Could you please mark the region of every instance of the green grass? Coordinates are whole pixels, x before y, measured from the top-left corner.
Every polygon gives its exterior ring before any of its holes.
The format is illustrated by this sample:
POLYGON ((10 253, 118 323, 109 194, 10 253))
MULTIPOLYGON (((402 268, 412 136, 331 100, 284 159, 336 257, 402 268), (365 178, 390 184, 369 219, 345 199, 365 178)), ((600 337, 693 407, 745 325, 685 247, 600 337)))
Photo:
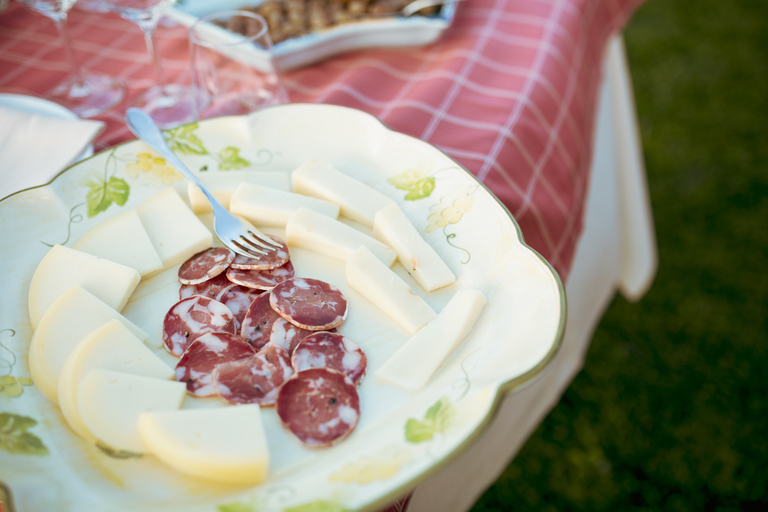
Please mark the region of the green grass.
POLYGON ((636 510, 691 511, 768 510, 768 199, 768 2, 761 0, 651 0, 637 11, 625 34, 640 123, 659 248, 660 267, 651 291, 634 305, 617 296, 595 333, 585 366, 558 404, 492 488, 480 499, 473 510, 598 511, 636 510))

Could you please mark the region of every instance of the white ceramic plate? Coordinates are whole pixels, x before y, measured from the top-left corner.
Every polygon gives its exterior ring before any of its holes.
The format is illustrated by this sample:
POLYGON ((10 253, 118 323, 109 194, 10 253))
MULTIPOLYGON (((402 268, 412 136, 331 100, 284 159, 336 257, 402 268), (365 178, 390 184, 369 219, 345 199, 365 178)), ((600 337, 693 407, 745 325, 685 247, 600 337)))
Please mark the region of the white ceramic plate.
MULTIPOLYGON (((50 101, 35 97, 23 95, 9 94, 0 94, 0 105, 9 108, 30 113, 63 119, 72 120, 79 120, 78 116, 71 111, 61 105, 50 101)), ((78 161, 93 155, 93 145, 88 145, 84 152, 78 157, 78 161)))
MULTIPOLYGON (((564 288, 549 264, 522 242, 518 227, 506 209, 471 174, 441 152, 420 140, 392 131, 368 114, 339 106, 290 104, 267 108, 249 116, 212 119, 167 132, 176 151, 191 169, 208 173, 211 180, 233 170, 291 170, 311 157, 328 162, 392 197, 457 276, 456 284, 426 294, 397 263, 393 268, 438 312, 458 289, 473 288, 482 291, 489 302, 476 326, 420 392, 408 392, 376 380, 375 373, 410 335, 346 285, 343 263, 292 247, 292 256, 297 273, 335 283, 348 297, 351 312, 339 331, 361 344, 369 360, 368 374, 360 388, 362 416, 354 434, 337 446, 317 452, 303 448, 282 429, 273 409, 263 410, 272 461, 268 480, 260 486, 235 488, 212 485, 179 475, 150 457, 128 458, 107 454, 78 438, 66 427, 58 410, 28 383, 27 352, 32 333, 27 316, 27 288, 37 264, 53 243, 70 244, 103 220, 137 205, 165 186, 187 191, 185 180, 161 172, 161 161, 143 167, 136 162, 148 162, 146 145, 135 140, 115 147, 68 169, 48 185, 25 191, 0 201, 4 243, 0 245, 0 266, 14 270, 4 280, 0 318, 0 379, 15 390, 11 393, 0 392, 0 479, 9 485, 21 510, 178 511, 247 511, 372 510, 387 505, 472 444, 495 412, 501 396, 536 377, 554 356, 562 338, 565 318, 564 288), (88 192, 104 183, 111 184, 106 199, 88 192)), ((150 345, 172 365, 176 361, 161 348, 162 317, 179 295, 175 268, 141 285, 122 313, 150 334, 150 345)), ((224 407, 218 399, 186 399, 185 407, 224 407)))
MULTIPOLYGON (((452 23, 456 6, 452 3, 443 6, 438 15, 433 17, 415 16, 407 18, 387 18, 350 23, 337 26, 303 36, 286 40, 275 44, 273 50, 276 60, 282 71, 288 71, 315 63, 336 55, 355 50, 378 47, 400 47, 426 45, 437 40, 452 23)), ((168 16, 183 25, 190 26, 201 16, 216 11, 259 5, 264 0, 183 0, 169 10, 168 16)), ((254 59, 254 67, 260 67, 258 59, 254 59)))

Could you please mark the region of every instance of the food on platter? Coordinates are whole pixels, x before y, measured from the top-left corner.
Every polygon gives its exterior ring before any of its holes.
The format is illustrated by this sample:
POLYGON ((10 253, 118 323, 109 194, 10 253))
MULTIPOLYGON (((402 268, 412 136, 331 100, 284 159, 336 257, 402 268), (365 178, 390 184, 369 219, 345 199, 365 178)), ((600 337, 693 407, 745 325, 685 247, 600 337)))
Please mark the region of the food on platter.
POLYGON ((75 285, 79 285, 117 311, 122 310, 131 294, 140 281, 140 275, 135 269, 101 258, 60 245, 54 245, 39 263, 31 280, 28 298, 29 316, 33 328, 37 327, 48 308, 66 291, 75 285))
POLYGON ((277 414, 284 425, 304 446, 314 449, 330 447, 346 438, 354 431, 360 416, 360 401, 355 384, 344 374, 329 368, 312 368, 297 373, 284 383, 277 394, 276 407, 277 414))
POLYGON ((223 247, 213 247, 196 254, 181 265, 178 272, 178 276, 180 284, 189 285, 199 284, 213 278, 226 271, 235 258, 235 253, 230 249, 223 247))
POLYGON ((467 335, 475 325, 487 303, 482 293, 478 290, 464 289, 455 293, 448 303, 440 312, 437 317, 412 336, 375 374, 378 378, 408 389, 415 390, 423 387, 439 366, 467 335))
POLYGON ((340 210, 339 205, 320 199, 291 192, 287 192, 250 183, 242 183, 235 191, 230 202, 230 211, 235 214, 240 215, 256 225, 267 226, 284 227, 292 214, 301 207, 313 210, 333 218, 337 218, 340 210))
MULTIPOLYGON (((431 368, 415 370, 409 381, 392 372, 376 372, 379 377, 401 387, 426 382, 439 365, 472 328, 484 306, 483 294, 460 290, 438 316, 429 304, 402 279, 403 269, 391 269, 399 255, 389 240, 416 230, 392 199, 320 162, 313 160, 297 168, 296 182, 305 193, 281 191, 260 184, 242 183, 232 195, 230 207, 249 205, 238 212, 259 228, 268 227, 281 235, 267 234, 279 248, 262 256, 246 259, 214 243, 207 212, 198 217, 174 189, 167 189, 105 222, 110 226, 130 226, 130 237, 152 247, 163 269, 118 267, 140 276, 142 288, 133 295, 128 310, 154 293, 168 302, 152 327, 152 338, 83 286, 92 277, 88 273, 52 302, 34 334, 29 360, 35 383, 52 402, 58 401, 67 422, 80 437, 114 450, 150 454, 183 474, 230 483, 259 483, 267 476, 270 457, 262 416, 279 423, 305 449, 329 448, 353 435, 361 416, 361 394, 370 362, 365 342, 344 334, 346 321, 355 304, 382 311, 381 320, 415 335, 382 369, 392 365, 418 339, 437 352, 424 358, 431 368), (256 436, 244 450, 250 456, 236 457, 228 440, 210 438, 218 427, 220 436, 242 436, 241 427, 221 424, 232 410, 251 426, 256 436), (347 261, 331 263, 343 283, 334 283, 311 274, 324 272, 325 256, 347 261), (189 418, 202 423, 185 426, 176 440, 170 430, 189 418), (51 350, 54 331, 68 329, 68 336, 51 350), (383 233, 384 242, 368 235, 370 226, 383 233), (311 235, 291 236, 296 225, 311 235), (218 475, 204 469, 206 464, 222 468, 218 475), (301 258, 293 261, 291 248, 301 249, 301 258), (194 436, 207 439, 195 449, 194 436), (354 289, 354 304, 345 294, 354 289), (395 207, 396 213, 380 215, 395 207), (344 211, 344 222, 336 219, 344 211)), ((426 265, 447 265, 437 256, 421 249, 417 241, 405 245, 407 254, 426 265)), ((99 224, 81 238, 91 247, 101 247, 115 236, 99 224)), ((57 263, 57 273, 66 274, 65 263, 77 258, 116 264, 72 249, 54 247, 51 251, 79 254, 57 263)), ((446 286, 441 273, 416 272, 428 285, 446 286)), ((52 274, 45 257, 36 275, 52 274)), ((130 296, 137 286, 135 282, 122 292, 130 296)), ((404 366, 421 365, 420 355, 404 366)), ((135 309, 124 314, 139 319, 135 309)))
POLYGON ((73 245, 74 249, 133 268, 143 277, 163 269, 163 263, 149 238, 136 210, 131 209, 110 218, 98 225, 83 236, 73 245))
MULTIPOLYGON (((261 171, 257 174, 247 171, 230 170, 226 172, 212 173, 202 173, 197 176, 223 206, 228 207, 235 190, 241 183, 248 182, 284 191, 290 191, 290 178, 287 173, 278 171, 261 171)), ((192 211, 197 214, 211 212, 211 206, 204 194, 191 182, 189 182, 187 192, 192 211)))
POLYGON ((288 220, 286 227, 286 241, 291 245, 304 248, 334 258, 345 260, 360 246, 365 246, 389 267, 395 262, 397 255, 392 248, 357 229, 347 224, 305 208, 299 208, 288 220))
POLYGON ((139 434, 137 423, 139 415, 144 412, 152 411, 171 410, 180 408, 186 395, 186 387, 183 383, 167 380, 102 369, 93 369, 85 376, 78 387, 77 399, 80 415, 86 427, 99 442, 115 450, 139 453, 145 452, 145 448, 139 434))
POLYGON ((193 254, 212 246, 213 235, 190 209, 176 191, 172 188, 166 188, 143 202, 136 210, 147 233, 163 263, 163 268, 166 269, 183 262, 193 254))
MULTIPOLYGON (((302 36, 317 31, 352 22, 379 18, 383 16, 396 16, 397 12, 413 0, 332 0, 326 3, 315 0, 268 0, 254 7, 242 8, 260 14, 268 21, 269 34, 274 44, 288 39, 302 36)), ((249 25, 233 18, 224 28, 246 35, 250 34, 249 25)), ((439 7, 433 6, 421 10, 418 14, 431 15, 438 13, 439 7)))
POLYGON ((291 359, 293 368, 298 372, 312 368, 332 368, 346 375, 355 385, 359 385, 366 373, 367 365, 367 357, 358 344, 341 334, 324 331, 319 331, 304 337, 296 347, 291 359))
POLYGON ((139 415, 138 428, 144 447, 158 459, 180 473, 226 484, 246 484, 255 485, 264 481, 268 473, 270 458, 268 442, 262 423, 262 413, 259 405, 242 405, 234 407, 145 412, 139 415))
POLYGON ((436 317, 436 313, 421 296, 417 295, 405 281, 377 258, 366 248, 362 246, 346 260, 346 275, 349 285, 410 333, 414 333, 436 317))
POLYGON ((355 221, 367 227, 372 228, 376 212, 394 201, 393 200, 358 180, 345 174, 329 164, 314 159, 306 162, 294 170, 291 175, 291 180, 294 192, 323 199, 340 205, 340 215, 355 221))
POLYGON ((211 332, 223 331, 232 333, 236 330, 235 326, 234 315, 223 303, 210 298, 197 295, 193 295, 179 301, 171 307, 165 316, 163 323, 163 342, 166 349, 172 355, 181 356, 184 352, 198 337, 211 332))
POLYGON ((80 286, 75 285, 58 297, 44 315, 33 335, 29 350, 29 369, 34 382, 43 395, 54 404, 58 402, 58 383, 63 368, 71 352, 79 342, 97 328, 111 320, 118 320, 126 326, 133 335, 142 340, 147 340, 147 334, 107 304, 80 286))
POLYGON ((394 249, 401 264, 427 292, 455 283, 455 277, 450 269, 431 246, 424 240, 397 204, 393 203, 383 208, 376 213, 374 223, 374 234, 376 238, 394 249))
POLYGON ((155 353, 120 320, 114 319, 103 324, 82 339, 71 351, 61 371, 58 383, 58 401, 62 414, 72 429, 85 439, 91 440, 93 437, 80 416, 77 391, 81 382, 90 371, 96 369, 110 370, 167 380, 174 376, 173 368, 160 359, 155 353))
POLYGON ((346 298, 336 286, 316 279, 306 278, 293 278, 277 284, 269 293, 271 307, 282 317, 298 327, 313 331, 320 331, 332 329, 341 325, 347 317, 348 305, 346 298))

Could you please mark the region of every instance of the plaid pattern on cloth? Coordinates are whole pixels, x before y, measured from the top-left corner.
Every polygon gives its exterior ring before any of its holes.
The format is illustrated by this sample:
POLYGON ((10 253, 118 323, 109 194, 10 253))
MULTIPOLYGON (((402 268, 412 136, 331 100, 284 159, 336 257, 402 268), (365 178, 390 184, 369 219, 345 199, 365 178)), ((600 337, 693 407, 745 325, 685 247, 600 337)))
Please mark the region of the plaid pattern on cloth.
MULTIPOLYGON (((438 42, 422 47, 357 51, 285 74, 290 101, 330 103, 358 108, 376 116, 393 129, 419 138, 441 149, 478 177, 506 206, 519 223, 527 243, 550 262, 563 279, 567 279, 581 229, 590 166, 597 96, 602 76, 601 61, 608 36, 622 28, 642 0, 465 0, 458 5, 454 22, 438 42)), ((152 70, 139 27, 111 13, 85 11, 75 7, 68 16, 76 59, 87 69, 123 78, 128 88, 127 100, 99 117, 108 127, 96 143, 97 151, 133 138, 122 119, 128 101, 153 82, 152 70)), ((52 21, 13 2, 0 16, 0 92, 45 97, 67 74, 66 58, 52 21)), ((158 30, 159 45, 169 82, 189 83, 188 37, 185 27, 161 25, 158 30)))

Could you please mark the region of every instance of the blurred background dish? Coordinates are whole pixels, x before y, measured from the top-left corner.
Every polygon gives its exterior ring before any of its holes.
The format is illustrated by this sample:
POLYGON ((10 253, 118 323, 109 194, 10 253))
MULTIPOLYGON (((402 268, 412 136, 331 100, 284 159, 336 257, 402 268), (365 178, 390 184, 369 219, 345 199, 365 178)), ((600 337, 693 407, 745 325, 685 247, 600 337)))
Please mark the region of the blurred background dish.
POLYGON ((314 7, 315 3, 310 0, 181 0, 169 10, 168 16, 183 25, 190 26, 200 17, 218 10, 251 8, 266 18, 269 24, 275 58, 282 71, 288 71, 316 63, 336 55, 364 48, 421 46, 437 41, 453 21, 456 7, 455 3, 447 3, 424 12, 431 14, 406 17, 397 16, 396 12, 412 0, 353 0, 345 2, 328 2, 322 11, 314 7))

